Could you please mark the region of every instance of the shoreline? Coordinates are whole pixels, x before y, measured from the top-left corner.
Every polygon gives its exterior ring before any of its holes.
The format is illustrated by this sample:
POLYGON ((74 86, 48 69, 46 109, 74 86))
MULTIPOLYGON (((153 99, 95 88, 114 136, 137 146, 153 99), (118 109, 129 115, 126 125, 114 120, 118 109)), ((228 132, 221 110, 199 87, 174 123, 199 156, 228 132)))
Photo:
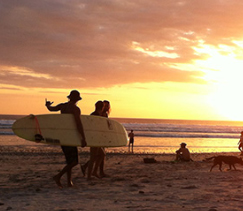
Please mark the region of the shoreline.
MULTIPOLYGON (((7 156, 10 152, 11 155, 16 154, 22 155, 27 154, 31 155, 32 154, 44 155, 49 154, 58 154, 63 155, 63 153, 60 147, 60 146, 41 145, 34 145, 36 146, 28 145, 0 145, 0 151, 1 155, 6 154, 7 156)), ((148 151, 150 152, 138 151, 134 150, 134 152, 123 151, 115 150, 111 148, 106 148, 106 154, 109 155, 121 155, 127 156, 136 155, 140 155, 147 156, 145 155, 152 156, 171 156, 175 155, 175 153, 167 152, 154 152, 148 151)), ((235 156, 240 155, 240 151, 236 152, 237 151, 228 152, 230 151, 225 151, 219 152, 221 151, 216 151, 214 152, 191 152, 192 157, 193 156, 202 155, 222 154, 233 155, 235 156)), ((82 148, 78 147, 79 155, 82 156, 86 155, 89 156, 89 147, 82 148)))
MULTIPOLYGON (((63 153, 60 146, 45 145, 41 144, 38 144, 34 145, 0 145, 0 151, 1 155, 10 153, 13 154, 27 154, 29 153, 42 155, 40 154, 59 154, 63 155, 63 153)), ((133 153, 126 150, 119 150, 119 148, 106 148, 106 154, 117 155, 142 155, 171 156, 175 155, 175 153, 169 152, 154 152, 148 151, 148 152, 136 150, 135 149, 133 153)), ((240 155, 240 151, 213 151, 211 152, 191 152, 192 157, 193 156, 203 154, 231 154, 236 155, 234 156, 240 155)), ((89 147, 85 147, 85 148, 78 147, 79 154, 82 155, 89 155, 89 147)), ((123 147, 123 149, 125 148, 127 149, 127 147, 123 147)))
MULTIPOLYGON (((237 144, 234 139, 235 145, 231 141, 229 146, 227 141, 220 144, 218 143, 222 140, 201 140, 198 146, 192 145, 192 140, 179 139, 173 140, 175 139, 166 140, 160 140, 156 138, 154 139, 141 139, 141 140, 137 138, 134 148, 134 153, 143 154, 172 154, 178 149, 181 142, 187 142, 189 151, 192 153, 201 153, 232 152, 239 152, 237 144), (206 144, 211 142, 215 142, 216 147, 211 146, 206 144), (162 144, 158 144, 158 141, 165 141, 164 145, 162 144), (202 146, 202 141, 205 141, 205 146, 202 146)), ((26 150, 30 151, 33 149, 34 151, 38 150, 41 151, 45 150, 56 151, 60 150, 60 146, 57 146, 32 142, 20 138, 14 135, 0 135, 0 147, 13 147, 17 151, 26 149, 26 150)), ((106 152, 117 153, 121 153, 128 154, 128 146, 123 147, 111 148, 106 148, 106 152)), ((78 147, 81 152, 89 152, 89 147, 82 148, 78 147)), ((9 151, 10 149, 6 149, 9 151)))

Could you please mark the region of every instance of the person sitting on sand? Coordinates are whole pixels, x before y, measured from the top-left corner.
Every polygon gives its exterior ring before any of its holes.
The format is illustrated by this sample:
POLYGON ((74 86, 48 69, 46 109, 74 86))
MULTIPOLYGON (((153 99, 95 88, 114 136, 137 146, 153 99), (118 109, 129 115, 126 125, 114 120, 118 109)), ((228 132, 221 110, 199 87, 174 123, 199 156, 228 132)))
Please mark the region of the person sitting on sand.
MULTIPOLYGON (((46 106, 49 111, 61 111, 62 115, 64 113, 73 114, 77 127, 77 129, 80 134, 80 141, 81 147, 85 147, 87 145, 86 142, 85 136, 82 123, 80 117, 81 113, 80 109, 76 104, 80 99, 81 101, 80 93, 76 90, 72 90, 69 96, 66 96, 69 98, 69 102, 59 104, 55 106, 52 106, 53 102, 47 101, 46 99, 46 106)), ((72 172, 72 168, 78 164, 78 151, 77 147, 69 146, 61 146, 62 149, 65 156, 67 165, 56 175, 53 178, 57 185, 61 188, 63 187, 60 180, 62 176, 66 173, 67 173, 68 184, 69 188, 73 186, 71 174, 72 172)))
POLYGON ((187 143, 186 145, 186 143, 181 143, 180 146, 181 146, 176 152, 176 161, 191 161, 190 154, 189 150, 186 148, 187 143))

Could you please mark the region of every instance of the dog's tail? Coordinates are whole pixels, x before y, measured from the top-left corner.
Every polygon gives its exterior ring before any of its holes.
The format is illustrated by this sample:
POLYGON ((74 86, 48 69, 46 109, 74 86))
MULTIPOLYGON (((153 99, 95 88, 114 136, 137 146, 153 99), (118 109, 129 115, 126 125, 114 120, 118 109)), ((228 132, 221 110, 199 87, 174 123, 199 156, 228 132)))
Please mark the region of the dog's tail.
POLYGON ((206 158, 202 161, 209 161, 215 158, 215 156, 212 157, 208 158, 206 158))

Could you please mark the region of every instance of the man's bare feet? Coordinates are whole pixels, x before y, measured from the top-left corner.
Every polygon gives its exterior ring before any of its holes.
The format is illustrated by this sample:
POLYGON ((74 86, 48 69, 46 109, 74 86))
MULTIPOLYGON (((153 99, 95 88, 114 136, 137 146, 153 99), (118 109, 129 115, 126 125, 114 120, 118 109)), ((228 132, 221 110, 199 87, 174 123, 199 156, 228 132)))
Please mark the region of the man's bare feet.
POLYGON ((102 174, 100 174, 100 178, 107 177, 108 177, 110 176, 104 173, 102 174))
POLYGON ((54 176, 53 179, 56 183, 59 188, 63 188, 62 183, 61 185, 60 178, 58 176, 54 176))
POLYGON ((101 177, 96 173, 92 173, 92 176, 96 177, 100 179, 101 177))
POLYGON ((67 185, 68 183, 68 187, 73 187, 73 182, 72 181, 68 181, 67 185))

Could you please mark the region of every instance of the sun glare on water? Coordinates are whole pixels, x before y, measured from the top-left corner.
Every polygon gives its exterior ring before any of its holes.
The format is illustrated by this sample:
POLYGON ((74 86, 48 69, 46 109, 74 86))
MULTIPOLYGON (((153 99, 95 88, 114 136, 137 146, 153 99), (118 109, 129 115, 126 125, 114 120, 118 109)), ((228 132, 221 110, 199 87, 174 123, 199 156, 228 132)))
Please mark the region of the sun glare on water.
POLYGON ((239 45, 236 47, 220 46, 217 48, 207 45, 202 48, 194 49, 200 53, 206 53, 210 56, 205 60, 200 60, 196 61, 196 66, 200 67, 201 71, 205 73, 204 79, 207 80, 212 87, 212 91, 208 98, 209 101, 212 106, 221 116, 229 120, 236 120, 243 121, 243 55, 242 46, 240 42, 234 42, 239 45))

